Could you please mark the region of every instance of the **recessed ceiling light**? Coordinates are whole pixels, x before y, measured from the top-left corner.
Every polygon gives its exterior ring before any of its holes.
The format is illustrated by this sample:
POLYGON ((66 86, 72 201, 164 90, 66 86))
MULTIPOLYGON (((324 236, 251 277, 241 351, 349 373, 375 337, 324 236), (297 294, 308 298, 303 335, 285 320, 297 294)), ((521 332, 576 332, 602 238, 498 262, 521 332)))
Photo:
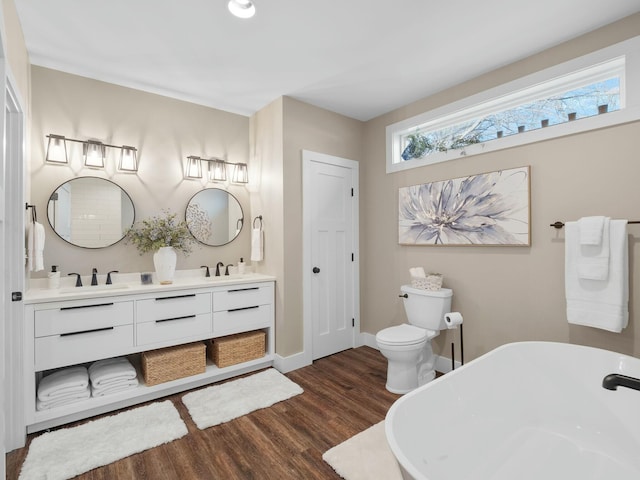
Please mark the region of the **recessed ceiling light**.
POLYGON ((235 16, 243 19, 250 18, 254 16, 256 10, 254 5, 251 0, 230 0, 228 4, 228 8, 231 13, 235 16))

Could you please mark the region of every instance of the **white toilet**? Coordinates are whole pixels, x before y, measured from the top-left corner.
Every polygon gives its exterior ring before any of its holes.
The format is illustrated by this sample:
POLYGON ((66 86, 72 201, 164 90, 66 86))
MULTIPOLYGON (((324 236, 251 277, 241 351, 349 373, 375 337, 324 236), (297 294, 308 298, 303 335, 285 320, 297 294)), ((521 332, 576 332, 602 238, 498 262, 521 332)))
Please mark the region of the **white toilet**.
POLYGON ((376 341, 380 351, 388 360, 387 380, 386 387, 391 393, 404 394, 432 380, 435 376, 434 364, 435 360, 431 346, 431 340, 439 334, 440 330, 447 329, 444 316, 451 311, 452 290, 444 288, 437 290, 427 290, 414 288, 408 285, 403 285, 401 290, 408 323, 383 329, 376 334, 376 341))

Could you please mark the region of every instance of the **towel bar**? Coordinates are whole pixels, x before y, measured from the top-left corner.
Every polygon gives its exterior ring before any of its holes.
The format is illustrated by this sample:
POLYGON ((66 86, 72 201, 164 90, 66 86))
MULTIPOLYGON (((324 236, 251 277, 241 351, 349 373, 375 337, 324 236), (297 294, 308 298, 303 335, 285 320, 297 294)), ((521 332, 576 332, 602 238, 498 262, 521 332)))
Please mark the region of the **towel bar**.
MULTIPOLYGON (((565 224, 564 223, 560 221, 557 221, 551 224, 550 223, 550 227, 555 227, 553 228, 559 229, 563 228, 565 224)), ((631 224, 640 224, 640 221, 629 221, 626 223, 631 224)))

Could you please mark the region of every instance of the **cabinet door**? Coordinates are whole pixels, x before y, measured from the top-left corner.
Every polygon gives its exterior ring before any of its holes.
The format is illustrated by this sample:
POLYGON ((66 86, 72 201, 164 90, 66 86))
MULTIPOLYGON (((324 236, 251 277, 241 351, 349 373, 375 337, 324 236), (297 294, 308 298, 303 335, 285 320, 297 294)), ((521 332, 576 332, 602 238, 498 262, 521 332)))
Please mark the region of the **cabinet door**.
POLYGON ((182 294, 178 293, 159 295, 153 298, 136 301, 136 310, 137 314, 136 319, 138 323, 145 322, 154 322, 158 320, 194 315, 206 314, 211 312, 211 293, 192 293, 182 294))
POLYGON ((254 285, 240 285, 233 287, 229 287, 228 290, 214 292, 213 303, 215 312, 272 304, 273 302, 273 284, 254 285))
POLYGON ((78 330, 74 332, 35 338, 35 371, 39 371, 128 354, 132 350, 134 342, 133 325, 112 326, 95 329, 78 330))
POLYGON ((129 301, 121 302, 115 302, 106 300, 89 304, 69 306, 52 309, 35 311, 35 336, 40 337, 63 334, 129 324, 133 324, 133 302, 129 301))
POLYGON ((196 315, 194 314, 146 322, 137 323, 136 328, 136 345, 148 345, 173 341, 176 343, 182 343, 186 341, 206 338, 212 334, 211 313, 196 315))

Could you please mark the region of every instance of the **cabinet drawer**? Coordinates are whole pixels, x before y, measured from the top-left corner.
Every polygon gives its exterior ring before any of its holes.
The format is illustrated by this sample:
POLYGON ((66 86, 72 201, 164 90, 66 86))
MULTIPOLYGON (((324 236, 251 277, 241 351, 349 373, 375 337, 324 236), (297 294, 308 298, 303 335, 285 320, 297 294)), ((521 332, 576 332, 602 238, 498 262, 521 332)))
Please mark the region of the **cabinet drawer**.
POLYGON ((141 323, 137 323, 136 328, 136 345, 146 345, 174 340, 178 342, 182 339, 191 338, 196 336, 200 336, 204 337, 210 335, 212 331, 211 318, 211 313, 196 315, 190 315, 141 323))
POLYGON ((231 287, 227 290, 214 292, 213 303, 215 312, 269 304, 273 304, 273 287, 270 283, 269 285, 239 285, 236 287, 231 287))
POLYGON ((122 355, 130 353, 133 346, 133 325, 124 325, 122 326, 114 326, 97 329, 90 329, 81 332, 65 333, 58 335, 48 336, 35 339, 35 370, 38 371, 122 355))
POLYGON ((271 326, 272 310, 272 305, 262 305, 246 308, 232 309, 222 312, 215 312, 213 316, 213 326, 214 334, 219 335, 223 335, 267 327, 271 326))
POLYGON ((40 337, 70 333, 129 324, 133 324, 133 302, 111 302, 107 301, 92 304, 80 305, 47 310, 40 310, 35 312, 35 336, 40 337))
POLYGON ((157 320, 161 320, 192 315, 206 314, 211 312, 211 298, 210 293, 175 294, 159 295, 156 298, 141 300, 136 303, 137 322, 153 322, 157 320))

